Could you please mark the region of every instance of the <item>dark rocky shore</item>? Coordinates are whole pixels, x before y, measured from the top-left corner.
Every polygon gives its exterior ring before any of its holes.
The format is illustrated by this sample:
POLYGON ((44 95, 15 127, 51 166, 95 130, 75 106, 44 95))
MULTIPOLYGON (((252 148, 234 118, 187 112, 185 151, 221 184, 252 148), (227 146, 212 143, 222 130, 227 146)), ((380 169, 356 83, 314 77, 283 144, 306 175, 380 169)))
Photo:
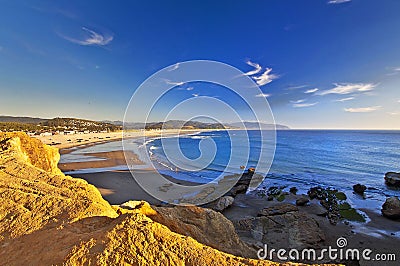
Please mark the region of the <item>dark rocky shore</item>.
MULTIPOLYGON (((388 198, 382 208, 382 215, 363 209, 357 210, 348 203, 346 194, 333 188, 311 187, 306 195, 297 195, 298 188, 292 187, 264 187, 260 190, 246 192, 250 181, 254 174, 253 171, 248 171, 228 193, 216 201, 204 206, 222 212, 233 224, 238 234, 243 241, 255 249, 260 249, 266 244, 271 248, 277 249, 281 248, 290 249, 295 248, 300 250, 310 248, 321 250, 329 246, 336 247, 337 238, 343 237, 347 239, 349 248, 370 249, 377 253, 395 253, 398 259, 400 254, 396 247, 400 245, 400 223, 398 219, 400 214, 400 202, 397 197, 388 198)), ((326 260, 325 263, 344 263, 348 265, 377 265, 372 262, 355 260, 345 261, 336 260, 332 261, 326 260)), ((356 183, 353 188, 355 194, 365 197, 366 186, 356 183)), ((393 262, 385 262, 385 265, 397 265, 393 262)))

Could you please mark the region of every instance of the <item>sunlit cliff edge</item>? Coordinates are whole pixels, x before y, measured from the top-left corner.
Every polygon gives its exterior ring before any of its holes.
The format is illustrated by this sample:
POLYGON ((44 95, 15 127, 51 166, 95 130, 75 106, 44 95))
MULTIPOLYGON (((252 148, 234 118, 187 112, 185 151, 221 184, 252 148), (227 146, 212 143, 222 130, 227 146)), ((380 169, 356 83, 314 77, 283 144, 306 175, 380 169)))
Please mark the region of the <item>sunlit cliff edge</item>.
POLYGON ((98 190, 83 180, 66 176, 57 168, 59 154, 57 149, 43 144, 39 140, 30 138, 25 133, 0 133, 0 265, 167 265, 300 265, 298 264, 283 264, 240 257, 254 257, 254 250, 243 243, 235 233, 233 225, 221 214, 208 209, 196 207, 152 207, 146 202, 129 202, 120 206, 112 206, 102 198, 98 190))

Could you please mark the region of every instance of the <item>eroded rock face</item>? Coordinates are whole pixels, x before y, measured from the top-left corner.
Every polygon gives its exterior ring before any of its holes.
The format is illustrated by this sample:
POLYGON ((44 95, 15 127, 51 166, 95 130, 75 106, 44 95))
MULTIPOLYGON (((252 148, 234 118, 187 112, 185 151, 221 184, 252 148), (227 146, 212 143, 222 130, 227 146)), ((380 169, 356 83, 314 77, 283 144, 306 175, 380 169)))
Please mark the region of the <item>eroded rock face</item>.
POLYGON ((388 186, 399 187, 400 187, 400 173, 393 172, 389 172, 385 174, 385 181, 388 186))
POLYGON ((117 215, 108 203, 101 196, 97 189, 83 180, 63 175, 56 167, 59 157, 57 149, 44 145, 39 141, 21 133, 0 133, 0 142, 2 143, 0 151, 0 164, 3 168, 0 172, 0 240, 18 237, 51 225, 55 227, 66 222, 71 222, 91 216, 101 216, 116 217, 117 215), (53 158, 54 153, 58 155, 53 158))
POLYGON ((213 247, 219 250, 239 256, 255 258, 256 256, 256 251, 248 246, 240 240, 231 221, 230 221, 221 214, 210 209, 193 206, 176 206, 174 207, 152 207, 157 211, 157 215, 150 215, 149 217, 153 220, 165 225, 173 231, 180 234, 192 237, 203 244, 213 247))
POLYGON ((235 227, 240 231, 250 231, 252 237, 256 242, 269 243, 273 238, 272 236, 279 232, 279 240, 281 247, 292 248, 316 248, 325 240, 325 236, 323 232, 320 228, 316 220, 304 213, 299 212, 297 207, 295 205, 287 204, 282 204, 277 206, 263 209, 257 217, 239 220, 234 222, 235 227))
POLYGON ((400 219, 400 199, 399 201, 398 197, 389 197, 385 202, 382 207, 382 211, 381 209, 383 216, 384 216, 388 218, 393 219, 395 220, 400 219))
POLYGON ((4 151, 10 148, 18 153, 18 157, 24 157, 26 163, 32 164, 34 166, 47 172, 54 174, 62 174, 57 165, 59 161, 60 157, 58 149, 53 147, 41 144, 41 141, 30 137, 23 133, 17 132, 11 133, 0 133, 0 138, 2 145, 0 145, 0 151, 4 151))
POLYGON ((237 248, 242 248, 241 243, 219 213, 195 207, 194 209, 183 207, 177 211, 152 209, 146 202, 130 202, 121 206, 110 206, 101 196, 97 189, 83 180, 63 175, 57 168, 58 155, 57 150, 46 146, 22 133, 0 133, 0 260, 3 265, 119 265, 123 264, 134 265, 279 265, 272 262, 247 259, 224 253, 198 242, 192 237, 171 231, 168 227, 150 218, 151 217, 165 218, 165 224, 171 226, 185 226, 187 230, 191 229, 194 237, 211 243, 219 238, 222 247, 226 238, 231 246, 237 243, 237 248), (184 223, 178 217, 187 219, 184 223))

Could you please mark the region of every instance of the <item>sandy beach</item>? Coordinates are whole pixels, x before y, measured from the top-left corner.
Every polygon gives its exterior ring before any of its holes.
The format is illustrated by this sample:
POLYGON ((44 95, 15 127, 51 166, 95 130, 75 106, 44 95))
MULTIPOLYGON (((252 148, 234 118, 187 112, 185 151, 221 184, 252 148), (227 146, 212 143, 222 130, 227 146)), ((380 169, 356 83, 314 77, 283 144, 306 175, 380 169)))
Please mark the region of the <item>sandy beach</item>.
MULTIPOLYGON (((92 146, 121 140, 123 133, 116 133, 112 135, 108 135, 108 133, 100 133, 103 135, 92 135, 90 140, 84 143, 76 142, 77 138, 74 141, 68 142, 66 136, 57 136, 62 143, 54 146, 60 148, 60 154, 67 154, 74 152, 89 159, 75 162, 59 163, 58 166, 63 172, 68 172, 71 176, 84 179, 98 188, 104 198, 112 204, 119 204, 131 200, 145 200, 154 205, 159 205, 161 202, 150 195, 139 186, 132 176, 130 170, 108 170, 104 171, 105 168, 130 165, 135 166, 141 166, 140 169, 132 170, 134 174, 139 174, 143 177, 158 177, 158 175, 150 165, 146 166, 144 162, 140 160, 138 155, 131 151, 124 151, 120 150, 100 152, 79 153, 80 150, 92 146), (73 173, 81 170, 85 171, 83 173, 73 173), (90 173, 84 173, 88 169, 90 173), (126 156, 129 158, 127 162, 126 156)), ((129 132, 124 136, 133 139, 140 138, 144 136, 149 137, 169 136, 187 134, 202 131, 210 131, 208 130, 167 130, 163 131, 129 132)), ((190 186, 199 184, 193 182, 180 180, 164 175, 167 180, 177 184, 190 186)), ((47 136, 46 141, 53 141, 53 138, 47 136)), ((164 186, 168 187, 167 181, 165 182, 164 186)))
POLYGON ((103 143, 111 141, 121 140, 123 137, 123 133, 125 138, 153 137, 168 135, 188 134, 201 131, 207 131, 205 130, 184 130, 173 129, 169 130, 165 130, 161 131, 157 130, 149 130, 145 131, 137 130, 122 131, 103 133, 93 133, 83 134, 63 135, 41 136, 32 136, 42 141, 43 143, 60 149, 60 153, 65 153, 70 150, 67 149, 81 146, 86 147, 91 145, 103 143))
MULTIPOLYGON (((98 188, 104 199, 111 203, 109 204, 117 205, 132 200, 144 200, 154 205, 160 205, 161 202, 147 193, 144 189, 140 187, 132 176, 131 171, 108 171, 106 172, 79 174, 71 174, 71 176, 84 179, 97 188, 98 188)), ((133 173, 139 173, 142 175, 151 177, 152 176, 157 175, 157 173, 151 170, 134 170, 133 173)), ((169 181, 179 184, 186 185, 194 185, 195 183, 187 181, 178 180, 168 176, 169 181)))

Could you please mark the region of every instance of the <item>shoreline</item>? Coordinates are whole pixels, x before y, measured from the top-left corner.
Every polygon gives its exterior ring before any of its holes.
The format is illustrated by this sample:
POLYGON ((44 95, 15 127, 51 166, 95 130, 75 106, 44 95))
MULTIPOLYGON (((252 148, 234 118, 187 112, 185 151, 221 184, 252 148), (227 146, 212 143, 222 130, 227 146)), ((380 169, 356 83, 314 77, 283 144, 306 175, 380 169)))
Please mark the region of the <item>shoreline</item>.
MULTIPOLYGON (((344 237, 347 241, 347 247, 361 251, 367 249, 371 249, 373 254, 394 253, 398 259, 400 254, 397 248, 400 243, 399 225, 399 221, 390 220, 380 215, 369 213, 371 219, 365 223, 353 222, 346 220, 341 220, 335 225, 331 225, 327 217, 320 215, 321 206, 318 200, 314 199, 303 206, 296 206, 296 200, 305 196, 288 193, 285 200, 281 202, 276 200, 268 201, 264 198, 260 197, 255 194, 240 194, 235 197, 235 201, 230 207, 223 211, 224 216, 234 223, 237 232, 241 239, 247 243, 261 248, 260 243, 254 239, 260 235, 264 235, 263 240, 268 242, 268 249, 277 249, 282 248, 287 250, 290 246, 297 245, 293 241, 293 230, 297 236, 306 235, 305 242, 315 249, 320 251, 328 247, 337 248, 337 240, 344 237), (284 208, 279 208, 288 204, 299 210, 291 211, 282 214, 260 217, 260 210, 267 208, 278 210, 284 210, 284 208), (247 228, 249 220, 253 224, 258 223, 250 232, 247 228), (310 221, 315 221, 316 226, 310 227, 310 221), (317 241, 316 236, 322 233, 321 239, 317 241), (291 222, 292 217, 297 217, 295 221, 291 222), (265 226, 269 226, 267 231, 265 226)), ((345 262, 346 265, 377 265, 372 261, 361 261, 358 263, 345 262)), ((388 265, 396 265, 395 262, 388 262, 388 265)))
POLYGON ((115 141, 119 141, 123 139, 123 138, 132 139, 143 137, 162 137, 164 136, 187 134, 206 131, 214 131, 215 129, 167 129, 162 131, 154 130, 145 130, 147 131, 135 130, 120 131, 105 133, 91 133, 85 134, 63 135, 41 136, 33 136, 33 138, 39 139, 45 144, 60 149, 60 154, 64 154, 70 152, 69 150, 73 150, 77 148, 83 148, 104 143, 115 141))
MULTIPOLYGON (((288 192, 289 186, 284 189, 286 197, 282 202, 275 198, 271 201, 256 194, 256 191, 245 194, 238 194, 234 199, 233 204, 221 213, 233 223, 240 238, 251 246, 259 248, 261 242, 254 239, 254 235, 265 234, 265 238, 262 242, 273 248, 283 248, 293 245, 293 237, 302 232, 307 231, 306 236, 315 237, 313 230, 317 228, 322 235, 323 241, 316 243, 317 250, 329 246, 336 247, 336 240, 340 237, 345 237, 349 242, 349 247, 362 250, 368 248, 377 253, 396 253, 396 257, 400 255, 393 247, 400 245, 399 221, 390 220, 373 210, 359 208, 358 210, 367 214, 368 218, 366 222, 354 222, 347 220, 340 220, 337 225, 330 224, 328 217, 322 216, 317 213, 322 207, 319 201, 314 199, 304 206, 297 206, 298 210, 295 215, 295 224, 286 225, 287 221, 292 219, 293 212, 281 216, 267 217, 278 222, 266 231, 255 228, 241 230, 242 224, 261 222, 260 227, 267 221, 259 217, 260 211, 265 208, 278 208, 284 204, 289 204, 296 207, 296 200, 303 195, 294 195, 288 192), (310 221, 315 221, 316 227, 308 228, 310 221), (291 233, 292 227, 299 231, 291 233)), ((164 206, 164 204, 150 195, 139 186, 132 176, 130 170, 112 170, 93 173, 70 173, 71 176, 84 179, 98 189, 105 200, 113 204, 121 204, 130 200, 144 200, 155 206, 164 206)), ((196 185, 197 183, 177 179, 170 176, 165 176, 168 181, 185 185, 196 185)), ((122 151, 115 153, 107 153, 99 152, 86 154, 95 157, 108 155, 110 159, 118 153, 120 157, 122 151)), ((139 172, 143 175, 153 175, 157 173, 148 169, 136 169, 132 172, 139 172)), ((374 265, 363 262, 361 265, 374 265)), ((200 132, 196 130, 188 133, 200 132)), ((85 147, 79 147, 74 150, 77 150, 85 147)), ((303 193, 305 188, 300 188, 303 193)), ((269 183, 268 187, 274 185, 269 183)), ((97 162, 93 161, 92 166, 97 162)))
MULTIPOLYGON (((64 155, 75 151, 80 156, 87 156, 87 159, 81 159, 85 162, 66 162, 59 163, 59 168, 64 172, 71 175, 90 173, 97 173, 113 171, 124 171, 129 169, 125 160, 124 155, 123 146, 120 150, 112 151, 103 151, 95 152, 79 153, 80 150, 89 147, 106 143, 114 142, 119 140, 103 140, 103 141, 80 145, 72 148, 61 149, 60 154, 64 155), (90 160, 91 156, 96 160, 90 160)), ((378 190, 373 188, 368 188, 366 192, 367 198, 363 198, 358 195, 353 193, 353 189, 348 187, 335 187, 343 192, 348 193, 350 203, 355 206, 360 210, 364 208, 373 212, 379 215, 381 207, 384 201, 384 196, 388 197, 387 193, 393 191, 389 187, 387 192, 378 190)), ((268 182, 267 186, 285 186, 283 187, 296 186, 299 188, 299 192, 306 193, 309 188, 321 185, 311 183, 305 184, 293 182, 286 180, 289 174, 285 174, 284 180, 276 179, 276 173, 271 173, 264 178, 268 182), (275 178, 270 178, 270 175, 275 178), (283 185, 279 182, 284 182, 283 185)), ((140 149, 140 151, 135 143, 135 147, 126 152, 130 153, 129 158, 131 162, 131 169, 139 170, 153 169, 151 164, 144 155, 144 151, 140 149)), ((216 131, 214 130, 188 130, 182 131, 171 130, 164 132, 161 136, 160 132, 149 132, 152 134, 146 134, 152 139, 157 139, 161 137, 171 137, 178 135, 189 135, 206 131, 216 131)), ((192 182, 196 183, 196 180, 188 180, 178 176, 173 172, 164 171, 162 175, 169 176, 174 180, 178 180, 182 182, 192 182)), ((131 136, 132 140, 141 138, 143 135, 136 135, 135 137, 131 136)), ((330 186, 322 185, 322 187, 329 188, 330 186)))
MULTIPOLYGON (((104 134, 103 137, 95 137, 91 136, 91 141, 84 143, 75 142, 69 143, 65 143, 68 140, 67 136, 57 136, 65 141, 58 145, 60 155, 64 155, 76 152, 82 156, 87 156, 88 160, 81 161, 63 162, 58 163, 59 168, 64 172, 70 172, 93 169, 104 169, 104 171, 110 170, 114 167, 127 166, 125 155, 130 154, 129 162, 131 165, 140 166, 147 166, 151 168, 148 162, 140 159, 142 155, 138 150, 138 145, 133 146, 134 151, 124 151, 123 146, 120 150, 110 151, 106 151, 83 153, 79 153, 80 150, 98 145, 122 141, 123 137, 122 136, 123 132, 118 132, 114 137, 108 136, 107 133, 95 133, 98 134, 104 134), (94 160, 89 160, 90 156, 96 159, 94 160)), ((213 131, 208 129, 204 130, 174 130, 154 131, 134 131, 126 133, 124 137, 126 139, 134 140, 146 137, 153 139, 195 134, 200 132, 213 131)), ((46 141, 48 142, 52 141, 53 137, 46 137, 46 141)), ((57 145, 53 146, 57 148, 57 145)))
POLYGON ((70 172, 78 170, 86 169, 101 168, 108 168, 113 167, 130 164, 135 165, 145 165, 143 161, 140 160, 138 155, 131 151, 127 151, 115 150, 117 151, 97 152, 85 153, 83 156, 91 157, 96 160, 88 160, 75 162, 63 163, 58 164, 59 169, 63 172, 70 172), (125 156, 129 157, 128 162, 125 156))

